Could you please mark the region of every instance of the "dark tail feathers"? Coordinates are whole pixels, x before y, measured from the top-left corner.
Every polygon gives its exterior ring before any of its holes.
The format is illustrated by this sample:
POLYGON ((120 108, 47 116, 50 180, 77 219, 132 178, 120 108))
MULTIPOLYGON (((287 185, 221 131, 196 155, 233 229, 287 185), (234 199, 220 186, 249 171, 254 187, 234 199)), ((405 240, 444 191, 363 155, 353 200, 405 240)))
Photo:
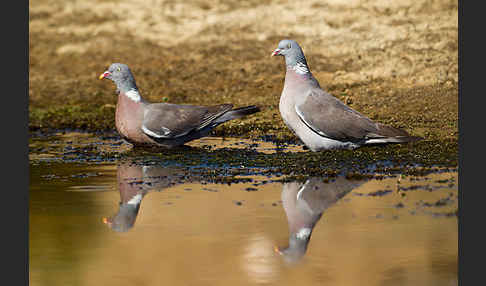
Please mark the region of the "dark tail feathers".
POLYGON ((417 141, 424 139, 422 137, 412 136, 399 136, 397 137, 393 137, 375 138, 369 139, 364 142, 368 145, 376 144, 391 143, 405 143, 417 141))
POLYGON ((238 108, 230 110, 215 120, 216 123, 221 123, 225 122, 229 120, 240 118, 260 111, 259 107, 252 105, 254 106, 250 106, 238 108))
POLYGON ((418 141, 423 139, 422 137, 412 136, 410 135, 404 130, 396 128, 379 123, 377 123, 378 130, 377 134, 372 135, 366 142, 366 144, 371 144, 394 143, 402 143, 418 141), (377 136, 374 138, 372 137, 377 136))

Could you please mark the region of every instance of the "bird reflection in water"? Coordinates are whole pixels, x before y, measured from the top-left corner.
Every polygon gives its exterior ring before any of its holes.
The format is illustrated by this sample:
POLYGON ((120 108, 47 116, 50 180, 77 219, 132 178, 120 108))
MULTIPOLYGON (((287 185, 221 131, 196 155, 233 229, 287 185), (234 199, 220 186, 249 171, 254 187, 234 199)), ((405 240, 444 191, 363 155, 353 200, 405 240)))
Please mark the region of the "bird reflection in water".
POLYGON ((117 175, 118 189, 120 193, 119 211, 113 216, 103 218, 103 222, 113 230, 119 232, 125 232, 129 230, 134 226, 140 207, 143 198, 151 191, 160 191, 165 188, 178 184, 185 177, 185 173, 181 170, 176 168, 164 167, 156 165, 142 165, 131 162, 120 162, 117 167, 117 175))
POLYGON ((326 183, 322 178, 311 177, 305 183, 293 182, 284 184, 281 195, 283 207, 287 217, 289 228, 289 242, 287 247, 279 247, 275 246, 274 250, 283 256, 286 261, 291 263, 299 261, 305 255, 311 236, 313 230, 325 210, 334 204, 352 190, 362 184, 365 181, 349 180, 343 177, 339 177, 326 183))

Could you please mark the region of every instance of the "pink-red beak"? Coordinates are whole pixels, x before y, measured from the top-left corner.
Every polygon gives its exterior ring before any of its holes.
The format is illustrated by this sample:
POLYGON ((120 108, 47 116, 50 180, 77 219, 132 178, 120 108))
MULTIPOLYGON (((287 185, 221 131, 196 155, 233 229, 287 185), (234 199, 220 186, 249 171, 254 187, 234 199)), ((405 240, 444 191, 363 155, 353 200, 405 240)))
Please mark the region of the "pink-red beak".
POLYGON ((280 55, 281 50, 279 49, 275 49, 272 53, 271 55, 272 57, 275 56, 280 55))
POLYGON ((106 71, 104 73, 99 76, 99 78, 100 80, 105 78, 106 77, 110 75, 110 72, 106 71))
POLYGON ((106 225, 111 226, 112 223, 111 220, 105 217, 102 219, 102 220, 104 224, 108 224, 106 225))

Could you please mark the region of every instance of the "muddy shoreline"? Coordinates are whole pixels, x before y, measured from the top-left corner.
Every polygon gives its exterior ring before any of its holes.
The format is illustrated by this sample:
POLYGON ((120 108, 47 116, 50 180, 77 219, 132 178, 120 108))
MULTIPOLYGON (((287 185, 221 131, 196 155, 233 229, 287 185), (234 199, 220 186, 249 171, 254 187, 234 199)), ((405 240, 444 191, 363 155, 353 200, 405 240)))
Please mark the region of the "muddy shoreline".
POLYGON ((192 175, 214 183, 231 183, 245 181, 245 176, 254 175, 273 177, 282 177, 286 180, 303 180, 309 176, 319 176, 325 178, 344 176, 349 179, 361 179, 382 178, 388 176, 424 176, 431 173, 458 170, 457 142, 452 140, 432 141, 421 141, 408 144, 364 147, 354 150, 334 150, 322 152, 310 152, 304 149, 302 144, 256 140, 245 140, 238 138, 209 137, 202 140, 196 140, 189 145, 169 150, 134 148, 119 137, 117 133, 60 133, 31 137, 29 148, 30 165, 35 168, 56 164, 72 163, 77 164, 113 164, 119 162, 130 162, 141 165, 146 164, 165 166, 176 166, 187 169, 192 175))

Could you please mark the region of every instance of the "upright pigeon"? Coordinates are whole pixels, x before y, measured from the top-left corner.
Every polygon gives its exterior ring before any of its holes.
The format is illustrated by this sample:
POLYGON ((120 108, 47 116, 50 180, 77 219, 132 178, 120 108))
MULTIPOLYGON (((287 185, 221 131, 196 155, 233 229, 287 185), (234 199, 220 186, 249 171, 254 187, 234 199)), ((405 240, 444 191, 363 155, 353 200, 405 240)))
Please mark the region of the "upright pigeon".
POLYGON ((212 129, 224 122, 258 112, 259 108, 255 106, 250 106, 233 109, 233 104, 225 104, 210 106, 180 105, 167 103, 152 103, 142 98, 132 74, 127 65, 119 63, 112 63, 107 71, 100 75, 99 79, 110 79, 116 84, 118 95, 115 118, 116 128, 123 138, 134 145, 149 145, 170 148, 184 144, 192 140, 207 136, 212 129))
POLYGON ((289 242, 287 247, 275 247, 274 250, 283 256, 286 261, 291 263, 299 261, 306 253, 314 227, 321 218, 324 212, 351 191, 366 181, 348 180, 343 177, 337 177, 334 182, 324 183, 323 178, 315 177, 311 177, 304 183, 294 182, 284 183, 281 196, 283 207, 287 216, 289 231, 289 242))
POLYGON ((311 151, 318 151, 332 149, 354 149, 369 144, 400 143, 415 141, 423 138, 408 135, 406 131, 375 122, 344 104, 340 100, 321 89, 319 83, 311 73, 301 47, 296 41, 286 39, 279 42, 278 48, 273 51, 272 56, 284 56, 286 65, 285 81, 279 104, 280 113, 285 123, 303 142, 311 151))

